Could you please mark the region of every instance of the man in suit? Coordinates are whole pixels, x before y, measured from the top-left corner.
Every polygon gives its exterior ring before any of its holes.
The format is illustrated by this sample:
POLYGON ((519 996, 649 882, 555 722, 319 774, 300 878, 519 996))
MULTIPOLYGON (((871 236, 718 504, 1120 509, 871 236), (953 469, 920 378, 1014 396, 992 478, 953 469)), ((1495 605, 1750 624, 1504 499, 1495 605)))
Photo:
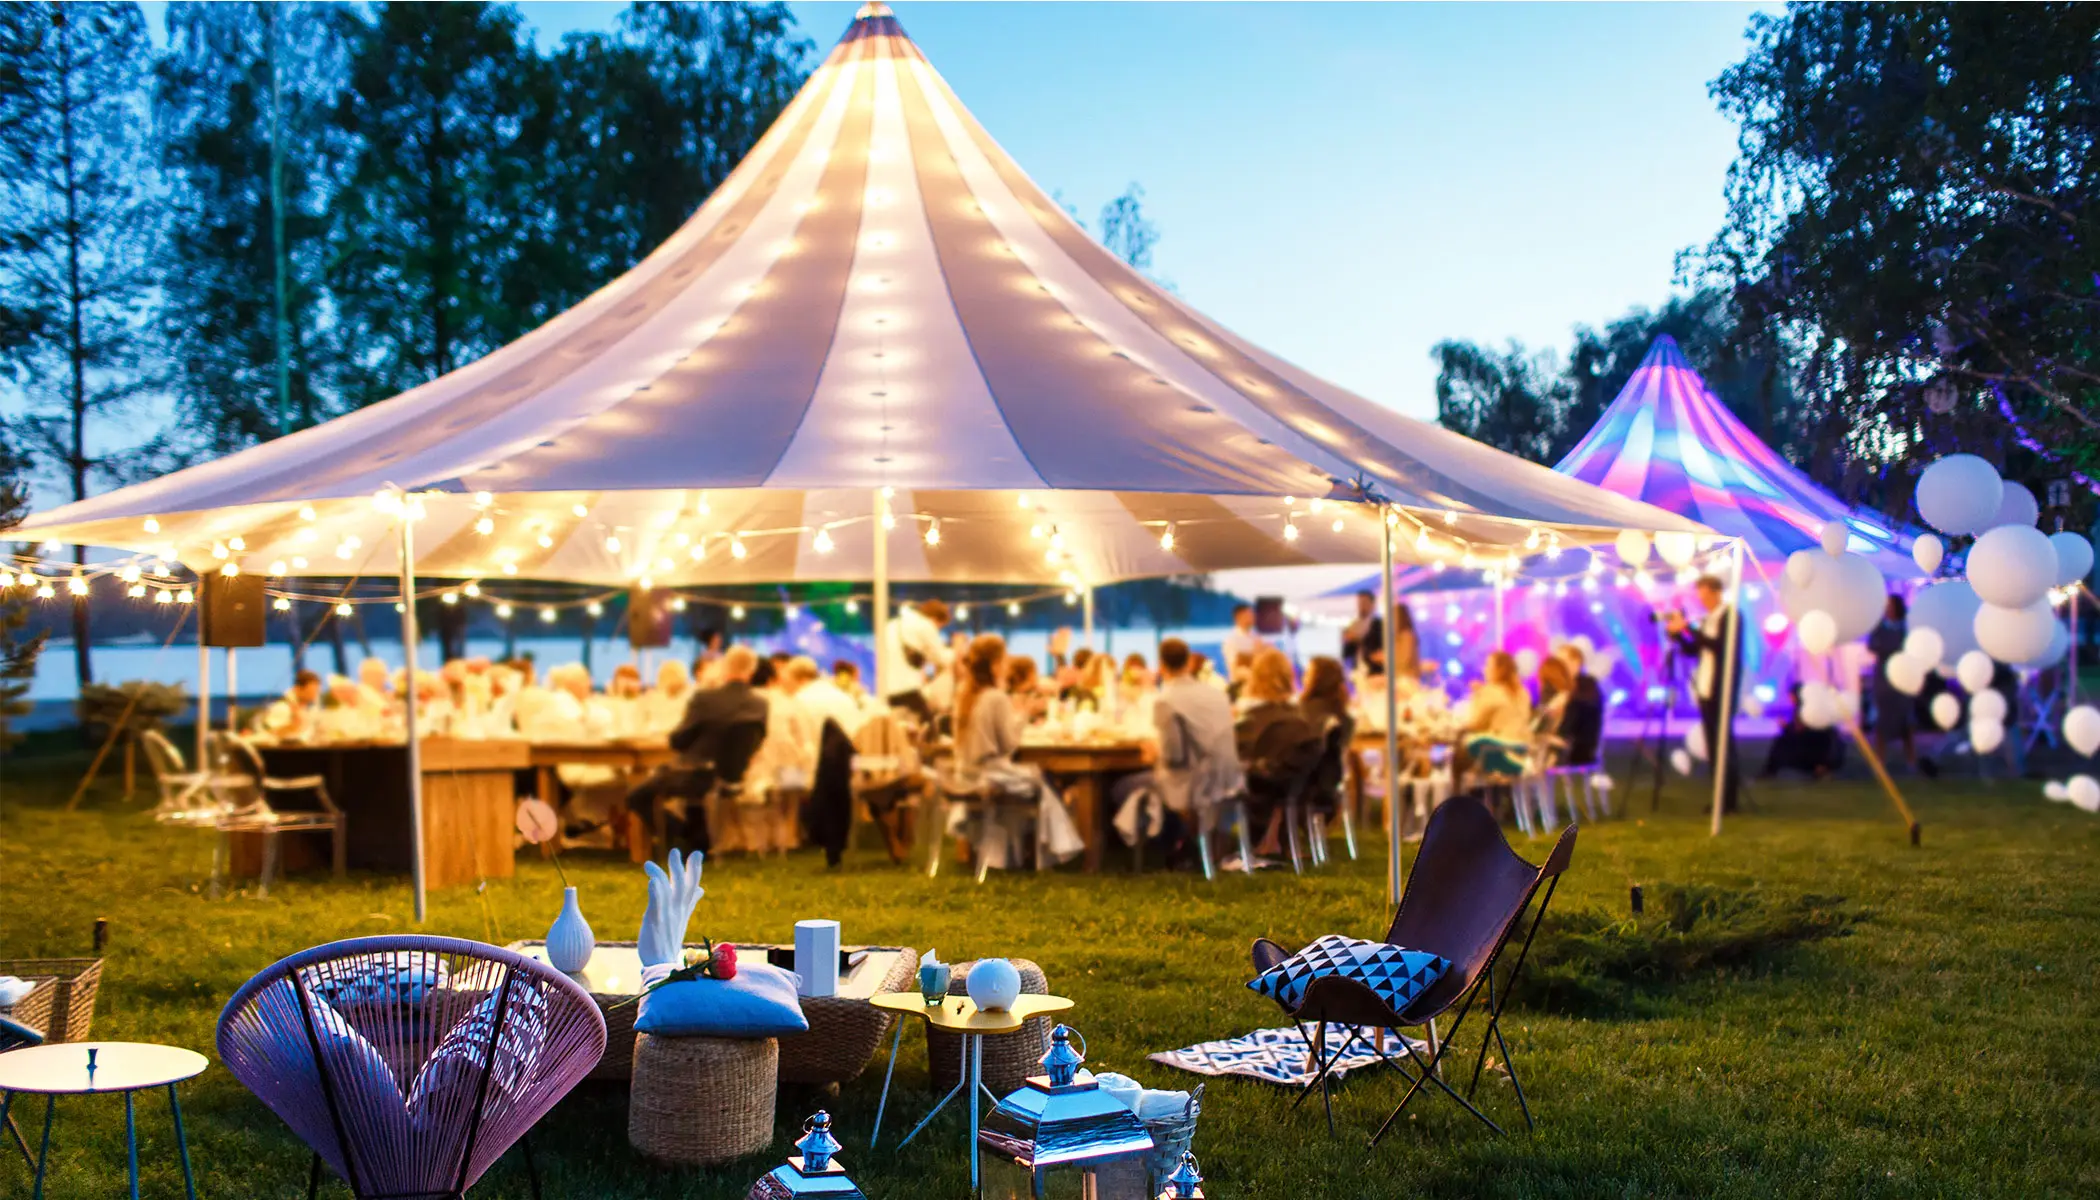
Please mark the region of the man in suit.
POLYGON ((705 852, 711 845, 705 803, 717 784, 740 784, 766 733, 768 700, 749 685, 759 659, 748 647, 732 646, 718 663, 721 684, 693 691, 679 725, 669 734, 669 746, 680 754, 679 762, 660 768, 627 795, 630 855, 639 863, 652 857, 651 823, 659 805, 665 810, 666 838, 672 844, 705 852))
MULTIPOLYGON (((1725 753, 1721 723, 1725 685, 1730 692, 1739 693, 1742 680, 1742 649, 1736 607, 1727 603, 1724 585, 1718 577, 1707 575, 1698 578, 1694 590, 1707 614, 1698 626, 1691 625, 1681 612, 1673 611, 1665 616, 1665 627, 1683 652, 1696 656, 1693 683, 1709 753, 1723 770, 1722 801, 1724 813, 1737 809, 1741 756, 1735 743, 1732 719, 1725 733, 1725 753)), ((1737 710, 1735 694, 1724 696, 1731 718, 1737 710)))

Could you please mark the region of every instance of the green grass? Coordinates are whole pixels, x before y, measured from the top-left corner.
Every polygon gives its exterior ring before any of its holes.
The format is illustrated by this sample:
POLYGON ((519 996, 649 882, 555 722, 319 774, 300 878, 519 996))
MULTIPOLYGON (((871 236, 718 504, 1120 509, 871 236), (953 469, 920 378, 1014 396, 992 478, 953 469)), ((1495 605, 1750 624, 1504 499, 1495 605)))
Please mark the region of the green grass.
MULTIPOLYGON (((1691 787, 1673 782, 1661 812, 1586 828, 1538 951, 1546 968, 1506 1023, 1540 1127, 1497 1139, 1445 1102, 1425 1103, 1374 1152, 1365 1139, 1398 1097, 1391 1078, 1351 1077, 1336 1094, 1342 1138, 1329 1141, 1315 1105, 1291 1113, 1288 1096, 1253 1082, 1214 1080, 1196 1145, 1215 1196, 2043 1196, 2100 1192, 2100 1056, 2096 1056, 2100 821, 2040 799, 2038 785, 1949 782, 1910 789, 1927 837, 1913 850, 1881 797, 1863 783, 1761 787, 1757 808, 1710 839, 1691 787), (1645 885, 1648 918, 1628 918, 1628 886, 1645 885)), ((829 875, 814 858, 710 861, 694 935, 781 941, 797 917, 839 917, 850 940, 938 947, 947 960, 1006 953, 1040 960, 1091 1044, 1094 1064, 1168 1087, 1195 1083, 1144 1060, 1145 1053, 1279 1023, 1275 1009, 1243 988, 1248 941, 1261 934, 1292 944, 1332 930, 1374 936, 1384 928, 1382 856, 1294 877, 999 875, 982 888, 954 874, 932 883, 861 855, 829 875)), ((281 955, 334 938, 411 929, 408 889, 393 879, 296 877, 267 898, 202 896, 207 840, 158 828, 102 790, 76 815, 58 810, 80 763, 58 759, 8 763, 0 775, 0 957, 81 953, 97 915, 114 923, 95 1035, 210 1048, 218 1009, 240 982, 281 955)), ((871 1073, 829 1101, 783 1096, 774 1151, 728 1170, 687 1172, 643 1165, 626 1145, 624 1093, 586 1086, 553 1111, 535 1138, 550 1197, 741 1197, 810 1107, 831 1107, 853 1172, 873 1197, 960 1196, 967 1190, 959 1121, 938 1125, 905 1152, 865 1149, 880 1077, 871 1073)), ((207 1197, 302 1196, 307 1151, 221 1069, 185 1089, 191 1143, 207 1197)), ((122 1190, 122 1112, 113 1102, 60 1102, 52 1196, 109 1195, 122 1190)), ((632 937, 644 903, 639 870, 576 854, 567 866, 600 937, 632 937)), ((500 940, 537 934, 554 915, 560 890, 552 867, 521 857, 518 877, 488 889, 500 940)), ((166 1115, 151 1100, 141 1107, 148 1195, 180 1195, 166 1115)), ((428 930, 487 939, 484 914, 470 890, 434 894, 428 930)), ((923 1042, 910 1031, 892 1113, 911 1119, 928 1101, 923 1042)), ((513 1156, 474 1195, 525 1196, 513 1156)), ((19 1160, 0 1152, 0 1196, 28 1194, 19 1160)), ((1490 1111, 1516 1119, 1505 1084, 1488 1086, 1490 1111)))

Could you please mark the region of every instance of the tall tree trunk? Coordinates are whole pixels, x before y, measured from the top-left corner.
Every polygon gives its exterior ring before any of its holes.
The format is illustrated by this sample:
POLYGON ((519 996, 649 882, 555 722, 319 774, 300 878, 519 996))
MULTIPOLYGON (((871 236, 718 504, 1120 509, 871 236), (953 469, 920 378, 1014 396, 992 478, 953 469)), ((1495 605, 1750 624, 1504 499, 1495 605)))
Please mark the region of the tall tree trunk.
MULTIPOLYGON (((79 215, 79 185, 76 173, 77 146, 73 118, 70 28, 61 21, 56 27, 66 61, 60 84, 61 100, 62 161, 65 193, 68 324, 68 354, 71 370, 69 402, 70 428, 69 466, 74 501, 86 499, 88 467, 84 437, 88 406, 85 378, 86 352, 83 324, 84 301, 80 276, 81 230, 79 215)), ((75 650, 77 684, 82 688, 93 682, 88 596, 73 597, 71 621, 75 650)), ((76 545, 74 555, 76 567, 85 566, 85 547, 76 545)))

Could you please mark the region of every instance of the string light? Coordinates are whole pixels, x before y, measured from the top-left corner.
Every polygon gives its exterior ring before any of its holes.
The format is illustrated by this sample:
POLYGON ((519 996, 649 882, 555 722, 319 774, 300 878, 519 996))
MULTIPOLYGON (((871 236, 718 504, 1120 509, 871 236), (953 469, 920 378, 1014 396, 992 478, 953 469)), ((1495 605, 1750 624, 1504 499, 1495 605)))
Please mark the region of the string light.
POLYGON ((731 548, 731 554, 734 559, 741 560, 747 557, 748 551, 740 536, 732 539, 731 548))
POLYGON ((834 549, 834 543, 827 529, 819 528, 816 533, 812 543, 813 548, 818 554, 829 553, 834 549))
POLYGON ((784 616, 791 621, 798 617, 800 613, 800 607, 793 603, 786 603, 783 608, 784 616))
POLYGON ((859 602, 855 599, 849 599, 845 603, 844 610, 849 616, 858 614, 860 610, 859 602))
POLYGON ((16 579, 13 573, 4 569, 0 569, 0 589, 8 588, 15 585, 16 579))
POLYGON ((126 594, 128 598, 135 599, 141 599, 145 597, 147 590, 144 584, 134 584, 127 588, 126 594))
POLYGON ((224 543, 214 543, 211 551, 213 558, 222 560, 227 558, 229 553, 228 548, 224 543))
POLYGON ((512 618, 514 610, 510 604, 506 603, 500 603, 495 606, 495 613, 498 618, 506 621, 512 618))
POLYGON ((603 604, 595 600, 587 603, 585 609, 588 615, 595 618, 603 615, 603 604))
POLYGON ((353 611, 352 606, 347 602, 341 602, 336 605, 335 610, 336 615, 340 617, 348 617, 352 615, 353 611))
POLYGON ((465 595, 469 597, 478 597, 481 590, 477 582, 470 581, 463 586, 462 590, 465 595))
POLYGON ((244 538, 236 536, 229 539, 228 545, 232 551, 239 552, 244 552, 247 548, 244 538))
POLYGON ((615 554, 621 552, 621 540, 616 536, 608 536, 605 540, 604 545, 607 552, 615 554))
POLYGON ((733 605, 730 611, 731 618, 739 621, 745 618, 746 612, 743 604, 733 605))
POLYGON ((180 590, 177 595, 177 602, 185 605, 194 603, 195 596, 192 589, 185 587, 180 590))
POLYGON ((291 602, 288 598, 282 597, 278 597, 273 602, 272 608, 276 611, 283 612, 291 610, 291 602))
POLYGON ((686 611, 688 607, 688 603, 684 597, 680 596, 672 599, 669 604, 670 611, 682 613, 686 611))
POLYGON ((1169 523, 1162 532, 1159 542, 1162 551, 1170 553, 1174 550, 1176 539, 1175 528, 1173 524, 1169 523))
POLYGON ((406 607, 405 603, 397 601, 394 605, 394 610, 398 613, 406 613, 406 607))
POLYGON ((938 547, 941 541, 941 535, 938 520, 928 522, 928 526, 923 536, 923 540, 928 547, 938 547))
MULTIPOLYGON (((136 583, 140 581, 142 573, 139 567, 135 565, 126 565, 119 574, 122 581, 128 584, 136 583)), ((5 586, 3 582, 0 586, 5 586)))
POLYGON ((267 573, 272 576, 282 576, 286 574, 287 569, 287 565, 284 560, 279 559, 271 561, 267 573))
POLYGON ((302 505, 298 512, 299 519, 304 522, 314 522, 317 518, 317 514, 311 505, 302 505))
POLYGON ((967 604, 958 604, 955 614, 957 621, 967 621, 969 618, 969 608, 967 604))
POLYGON ((173 602, 173 596, 172 592, 166 589, 160 589, 155 593, 154 602, 158 605, 165 605, 173 602))
POLYGON ((1288 520, 1283 531, 1283 537, 1288 542, 1293 542, 1297 540, 1299 536, 1299 531, 1294 522, 1288 520))
POLYGON ((540 620, 544 623, 551 624, 555 622, 557 618, 557 612, 552 606, 541 607, 540 614, 540 620))
POLYGON ((539 547, 543 549, 553 548, 554 542, 550 534, 541 533, 536 540, 539 547))
POLYGON ((572 505, 571 509, 572 515, 580 519, 588 516, 589 511, 588 507, 580 503, 572 505))
POLYGON ((459 600, 459 593, 447 590, 441 594, 440 599, 443 604, 450 605, 456 605, 459 600))
POLYGON ((69 579, 68 589, 72 596, 86 596, 89 591, 88 582, 83 575, 76 573, 69 579))
POLYGON ((1017 601, 1011 601, 1006 607, 1008 617, 1019 617, 1022 612, 1022 605, 1017 601))
POLYGON ((1331 532, 1338 534, 1343 533, 1345 529, 1345 523, 1342 518, 1338 517, 1331 522, 1331 532))
POLYGON ((1384 515, 1384 522, 1388 528, 1393 528, 1399 526, 1400 518, 1398 512, 1390 509, 1387 509, 1384 515))
POLYGON ((1065 593, 1065 602, 1067 606, 1076 606, 1079 599, 1077 592, 1069 590, 1065 593))
POLYGON ((143 529, 146 534, 157 534, 160 530, 160 525, 156 518, 148 517, 143 521, 143 529))
POLYGON ((1316 515, 1324 511, 1325 503, 1323 499, 1311 499, 1309 506, 1310 512, 1316 515))
POLYGON ((653 580, 650 576, 644 575, 637 578, 637 586, 639 590, 644 591, 652 590, 653 586, 653 580))
POLYGON ((478 535, 487 536, 493 533, 495 524, 492 518, 484 516, 476 520, 473 528, 478 535))
POLYGON ((1024 510, 1032 508, 1032 503, 1030 495, 1026 492, 1021 492, 1017 494, 1017 503, 1019 508, 1024 510))
POLYGON ((519 572, 515 562, 507 561, 501 564, 501 572, 507 576, 514 576, 519 572))
POLYGON ((1030 538, 1036 540, 1040 540, 1045 536, 1047 531, 1045 525, 1037 523, 1030 526, 1030 538))
POLYGON ((884 530, 893 530, 896 525, 896 519, 894 514, 885 508, 881 516, 881 525, 884 530))
POLYGON ((689 558, 696 562, 704 560, 706 553, 704 544, 698 542, 694 542, 689 549, 689 558))
POLYGON ((706 516, 711 514, 711 507, 707 499, 705 491, 703 492, 696 506, 696 513, 700 516, 706 516))
POLYGON ((231 578, 237 577, 241 574, 239 565, 229 560, 221 566, 220 573, 222 577, 231 578))

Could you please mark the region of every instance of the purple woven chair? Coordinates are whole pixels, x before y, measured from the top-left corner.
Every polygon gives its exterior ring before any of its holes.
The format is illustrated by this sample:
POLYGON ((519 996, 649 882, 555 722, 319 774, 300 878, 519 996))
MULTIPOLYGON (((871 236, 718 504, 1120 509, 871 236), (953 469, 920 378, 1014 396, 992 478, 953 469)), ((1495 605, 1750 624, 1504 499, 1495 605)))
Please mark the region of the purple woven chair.
POLYGON ((514 1142, 522 1142, 533 1196, 541 1193, 526 1134, 600 1060, 607 1040, 603 1016, 582 987, 549 967, 496 947, 463 939, 421 936, 379 936, 332 943, 287 957, 255 976, 233 996, 220 1017, 216 1047, 225 1066, 314 1150, 308 1197, 317 1193, 324 1161, 363 1200, 458 1200, 514 1142))

